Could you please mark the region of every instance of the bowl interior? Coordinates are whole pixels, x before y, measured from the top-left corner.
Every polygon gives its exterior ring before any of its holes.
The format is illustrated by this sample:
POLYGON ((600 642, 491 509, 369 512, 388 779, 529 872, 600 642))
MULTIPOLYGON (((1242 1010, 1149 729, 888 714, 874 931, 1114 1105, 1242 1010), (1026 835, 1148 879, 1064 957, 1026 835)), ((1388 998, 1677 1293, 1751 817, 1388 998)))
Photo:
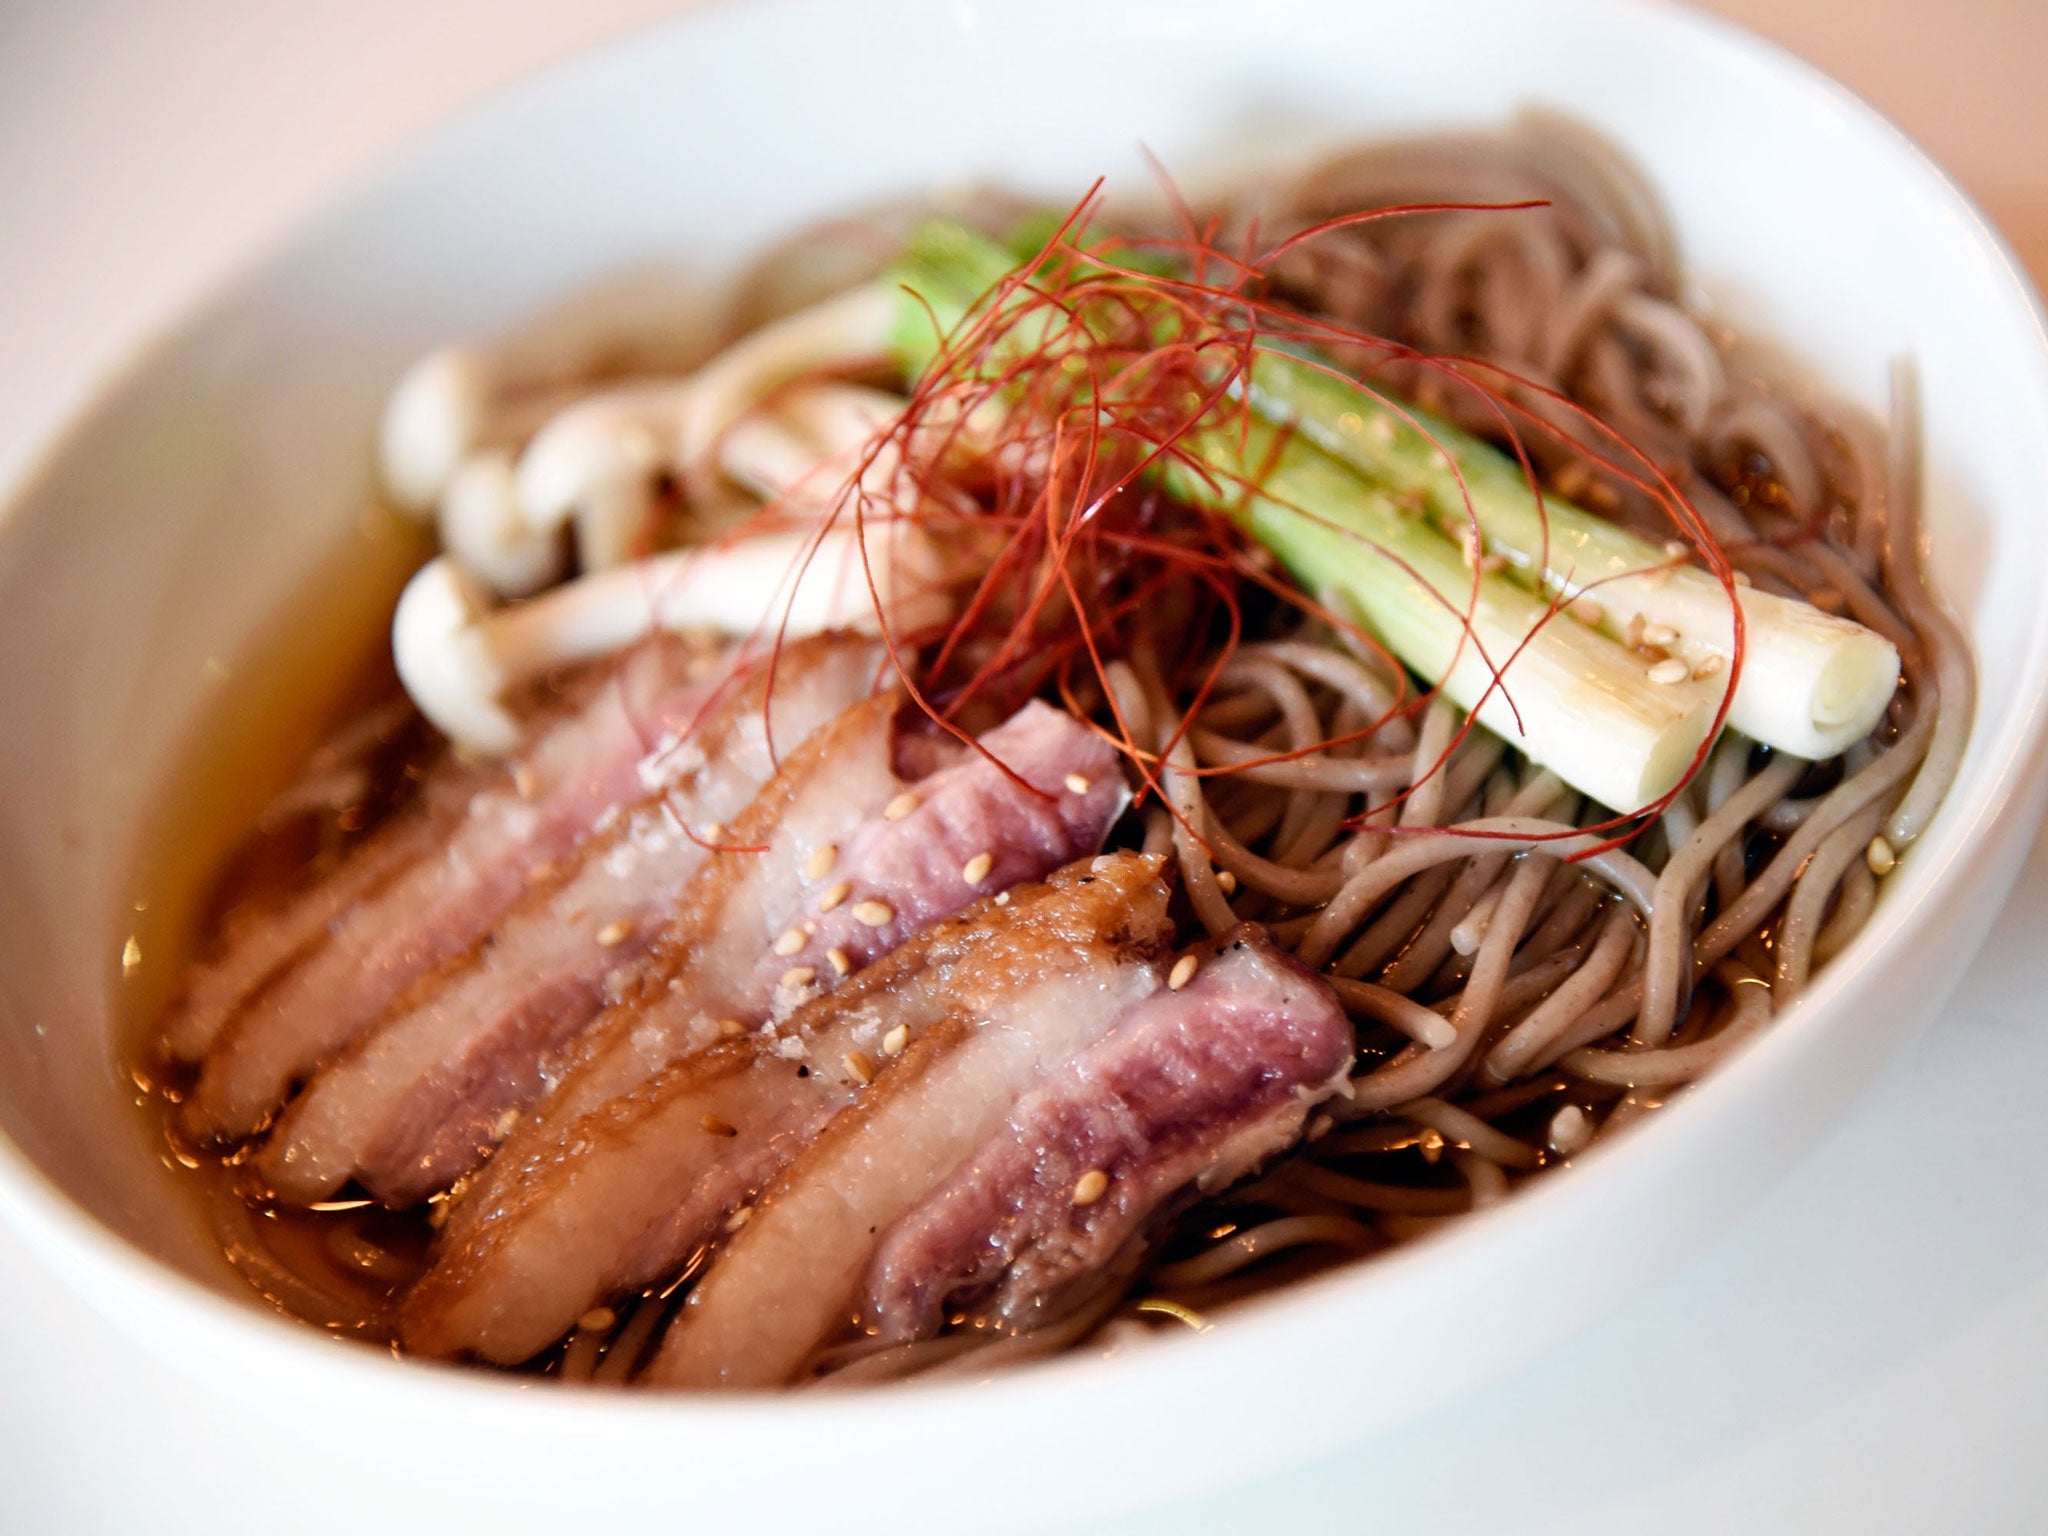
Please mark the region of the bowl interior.
MULTIPOLYGON (((1223 1382, 1282 1424, 1331 1383, 1307 1378, 1333 1346, 1367 1352, 1382 1406, 1349 1405, 1354 1433, 1526 1358, 1689 1249, 1768 1178, 1951 985, 2008 885, 2033 823, 2048 626, 2038 594, 2048 552, 2031 446, 2048 440, 2048 384, 2037 312, 2004 252, 1932 166, 1863 107, 1793 63, 1696 17, 1596 0, 1426 6, 1302 1, 1252 11, 1216 0, 851 8, 798 1, 718 9, 594 56, 465 118, 231 287, 116 384, 0 519, 0 1131, 0 1195, 63 1266, 162 1344, 404 1401, 457 1392, 481 1414, 516 1401, 487 1385, 311 1349, 240 1290, 174 1188, 128 1075, 131 1022, 162 994, 197 886, 379 631, 414 544, 366 515, 368 431, 389 380, 430 344, 514 332, 578 294, 582 323, 659 313, 663 349, 686 352, 717 325, 722 285, 751 252, 822 212, 980 177, 1067 202, 1099 174, 1142 188, 1141 143, 1195 190, 1360 136, 1496 121, 1531 101, 1567 108, 1624 143, 1664 194, 1687 262, 1718 314, 1784 347, 1832 391, 1881 412, 1892 358, 1913 358, 1923 383, 1933 568, 1977 644, 1981 701, 1967 761, 1943 818, 1892 883, 1876 923, 1771 1039, 1637 1139, 1452 1238, 1266 1305, 1200 1348, 1148 1350, 1139 1364, 1075 1362, 973 1400, 1029 1437, 1057 1388, 1063 1423, 1148 1406, 1136 1463, 1158 1467, 1186 1419, 1174 1383, 1207 1400, 1223 1382)), ((744 1435, 818 1410, 762 1405, 716 1416, 684 1403, 539 1410, 524 1399, 518 1423, 692 1425, 733 1456, 753 1456, 744 1435)), ((1135 1497, 1130 1463, 1061 1481, 1065 1499, 1135 1497)), ((1314 1435, 1250 1432, 1233 1469, 1314 1448, 1314 1435)), ((886 1411, 928 1428, 946 1394, 906 1392, 886 1411)))

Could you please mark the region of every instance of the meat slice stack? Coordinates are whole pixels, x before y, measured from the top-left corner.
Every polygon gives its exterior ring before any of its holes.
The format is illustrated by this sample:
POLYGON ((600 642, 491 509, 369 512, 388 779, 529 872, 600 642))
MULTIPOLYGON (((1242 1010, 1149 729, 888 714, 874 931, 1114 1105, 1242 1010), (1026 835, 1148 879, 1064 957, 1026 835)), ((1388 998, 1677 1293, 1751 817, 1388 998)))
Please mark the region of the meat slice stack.
POLYGON ((1114 1005, 1124 981, 1151 978, 1141 962, 1164 951, 1170 930, 1157 860, 1122 854, 1074 864, 1043 885, 1021 885, 927 929, 838 990, 811 1002, 768 1031, 724 1041, 683 1060, 579 1123, 576 1149, 494 1186, 491 1208, 459 1228, 406 1304, 402 1331, 409 1347, 441 1356, 465 1351, 504 1364, 530 1357, 566 1332, 586 1308, 673 1274, 836 1117, 890 1076, 930 1032, 965 1014, 1047 1010, 1095 1013, 1114 1005))
POLYGON ((930 1029, 781 1173, 691 1293, 647 1374, 655 1384, 688 1387, 768 1387, 791 1381, 819 1349, 855 1326, 893 1342, 931 1335, 957 1303, 1009 1328, 1027 1326, 1112 1257, 1180 1190, 1224 1185, 1294 1142, 1312 1105, 1342 1088, 1353 1057, 1353 1031, 1332 992, 1253 929, 1167 967, 1156 955, 1120 953, 1107 974, 1082 987, 1042 986, 1026 972, 930 1029))
POLYGON ((304 1204, 329 1197, 352 1176, 386 1203, 399 1208, 429 1197, 474 1168, 503 1135, 504 1118, 539 1095, 543 1059, 574 1037, 626 985, 725 835, 723 823, 740 815, 776 772, 777 750, 787 755, 830 729, 872 687, 883 659, 879 646, 863 640, 829 636, 789 646, 771 669, 764 661, 747 668, 704 705, 686 735, 667 741, 643 777, 655 786, 532 887, 492 929, 487 943, 415 984, 397 1006, 324 1065, 285 1113, 259 1158, 259 1169, 282 1198, 304 1204))

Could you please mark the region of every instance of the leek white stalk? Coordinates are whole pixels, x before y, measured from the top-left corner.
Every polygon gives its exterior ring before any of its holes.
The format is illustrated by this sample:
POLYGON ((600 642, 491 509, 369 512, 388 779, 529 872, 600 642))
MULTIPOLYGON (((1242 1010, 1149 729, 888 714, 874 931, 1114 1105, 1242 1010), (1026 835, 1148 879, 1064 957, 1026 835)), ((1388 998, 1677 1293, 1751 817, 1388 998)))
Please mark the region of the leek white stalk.
MULTIPOLYGON (((1519 463, 1468 433, 1415 409, 1408 414, 1307 361, 1269 352, 1252 368, 1247 399, 1263 416, 1291 425, 1317 446, 1396 494, 1421 492, 1430 517, 1455 538, 1476 528, 1481 547, 1524 583, 1546 595, 1592 599, 1575 611, 1596 613, 1598 627, 1618 638, 1648 632, 1695 674, 1725 678, 1735 643, 1728 591, 1709 573, 1558 497, 1544 496, 1541 510, 1519 463)), ((1898 684, 1900 659, 1890 642, 1863 626, 1776 594, 1737 588, 1744 619, 1744 661, 1727 724, 1759 742, 1807 759, 1831 758, 1867 735, 1879 722, 1898 684)))
POLYGON ((1718 694, 1702 682, 1654 683, 1645 662, 1593 630, 1548 613, 1544 603, 1516 584, 1490 574, 1475 580, 1454 545, 1421 519, 1404 513, 1391 497, 1299 438, 1281 444, 1270 424, 1203 433, 1190 445, 1219 478, 1213 485, 1184 467, 1169 472, 1171 488, 1186 500, 1236 514, 1248 531, 1276 554, 1303 588, 1341 603, 1407 665, 1498 735, 1593 799, 1621 813, 1638 811, 1672 790, 1692 764, 1710 729, 1718 694), (1241 483, 1257 483, 1258 492, 1245 496, 1241 483))

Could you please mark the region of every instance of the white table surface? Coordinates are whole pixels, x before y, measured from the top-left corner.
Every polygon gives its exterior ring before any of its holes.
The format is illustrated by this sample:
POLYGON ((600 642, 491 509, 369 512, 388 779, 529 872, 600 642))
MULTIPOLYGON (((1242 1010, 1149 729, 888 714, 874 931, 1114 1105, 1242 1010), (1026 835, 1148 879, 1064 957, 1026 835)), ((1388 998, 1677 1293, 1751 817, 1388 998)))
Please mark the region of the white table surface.
MULTIPOLYGON (((1108 1528, 1115 1533, 1383 1529, 1451 1533, 2028 1532, 2048 1529, 2048 1054, 2038 936, 2048 925, 2048 840, 2043 840, 1965 989, 1838 1130, 1700 1261, 1516 1378, 1328 1463, 1108 1528)), ((672 0, 181 0, 0 0, 0 479, 17 479, 39 444, 141 340, 418 128, 549 60, 672 11, 672 0)), ((389 1497, 359 1486, 250 1403, 220 1399, 157 1363, 61 1288, 11 1234, 0 1229, 0 1532, 468 1530, 478 1525, 454 1475, 446 1493, 389 1497)), ((2039 274, 2047 264, 2048 6, 2037 0, 1723 0, 1716 6, 1801 48, 1899 117, 1985 202, 2039 274)), ((519 1528, 497 1513, 492 1536, 519 1528)))

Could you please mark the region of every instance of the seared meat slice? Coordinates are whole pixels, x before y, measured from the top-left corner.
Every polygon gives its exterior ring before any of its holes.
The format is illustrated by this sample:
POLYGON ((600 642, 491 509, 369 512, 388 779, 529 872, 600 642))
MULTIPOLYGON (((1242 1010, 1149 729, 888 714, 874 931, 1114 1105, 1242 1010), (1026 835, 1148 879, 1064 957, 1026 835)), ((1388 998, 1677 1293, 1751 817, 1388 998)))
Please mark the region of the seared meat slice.
POLYGON ((690 765, 670 788, 644 801, 575 853, 573 870, 533 890, 501 920, 485 944, 456 964, 417 983, 395 1011, 322 1068, 286 1112, 260 1156, 259 1167, 281 1198, 304 1203, 328 1197, 353 1175, 393 1207, 417 1203, 471 1170, 495 1146, 500 1119, 539 1095, 541 1059, 581 1030, 620 988, 708 857, 704 831, 737 817, 775 771, 773 747, 788 752, 871 690, 886 657, 874 641, 827 635, 790 645, 771 667, 765 657, 709 704, 690 732, 690 765))
POLYGON ((1311 1108, 1343 1087, 1354 1057, 1353 1031, 1337 998, 1323 982, 1277 948, 1263 929, 1244 927, 1198 952, 1201 967, 1180 989, 1156 992, 1131 1010, 1107 1036, 1019 1100, 1002 1126, 926 1202, 884 1234, 862 1285, 862 1330, 891 1343, 929 1336, 961 1305, 985 1321, 1021 1332, 1058 1310, 1063 1295, 1098 1270, 1173 1197, 1193 1186, 1207 1193, 1222 1188, 1297 1141, 1311 1108))
MULTIPOLYGON (((274 902, 238 908, 227 916, 212 952, 192 965, 160 1026, 164 1053, 176 1062, 198 1062, 230 1019, 273 974, 324 937, 353 906, 366 899, 410 865, 436 852, 476 795, 512 782, 507 762, 469 762, 449 752, 430 764, 411 800, 333 865, 274 902)), ((508 762, 521 763, 537 739, 585 704, 588 686, 566 698, 539 705, 527 723, 524 741, 508 762)))
POLYGON ((687 1300, 650 1370, 652 1381, 673 1386, 767 1387, 788 1381, 821 1343, 844 1328, 880 1234, 921 1206, 964 1160, 999 1130, 1018 1097, 1100 1039, 1129 1009, 1165 986, 1156 946, 1121 944, 1061 955, 1021 953, 985 985, 954 1000, 945 1017, 930 1026, 775 1179, 687 1300))
POLYGON ((472 947, 526 889, 535 871, 571 853, 616 807, 635 803, 688 763, 677 743, 718 687, 723 667, 703 652, 661 640, 628 653, 610 684, 593 689, 582 707, 536 738, 522 761, 475 796, 436 851, 410 864, 341 915, 324 941, 304 949, 247 1001, 215 1038, 184 1111, 185 1129, 196 1136, 246 1137, 262 1125, 299 1078, 374 1022, 415 979, 472 947))
POLYGON ((1097 848, 1129 797, 1109 743, 1063 712, 1033 703, 907 791, 891 770, 893 733, 888 710, 863 706, 810 739, 734 826, 732 839, 767 851, 722 856, 706 872, 628 994, 568 1049, 551 1092, 508 1140, 452 1215, 448 1232, 457 1242, 477 1213, 497 1208, 497 1190, 532 1165, 553 1165, 581 1134, 580 1120, 735 1028, 786 1015, 920 928, 1004 883, 1039 876, 1097 848))
POLYGON ((404 1305, 401 1324, 408 1348, 435 1356, 470 1353, 501 1364, 527 1359, 563 1334, 593 1305, 674 1274, 688 1257, 914 1041, 951 1014, 971 1013, 1022 975, 1094 974, 1105 951, 1156 952, 1170 933, 1158 860, 1122 854, 1071 865, 1043 885, 1017 886, 999 906, 989 897, 926 930, 837 990, 802 1007, 781 1027, 725 1041, 686 1059, 578 1122, 576 1139, 560 1158, 493 1190, 494 1206, 467 1227, 467 1240, 448 1244, 404 1305))

